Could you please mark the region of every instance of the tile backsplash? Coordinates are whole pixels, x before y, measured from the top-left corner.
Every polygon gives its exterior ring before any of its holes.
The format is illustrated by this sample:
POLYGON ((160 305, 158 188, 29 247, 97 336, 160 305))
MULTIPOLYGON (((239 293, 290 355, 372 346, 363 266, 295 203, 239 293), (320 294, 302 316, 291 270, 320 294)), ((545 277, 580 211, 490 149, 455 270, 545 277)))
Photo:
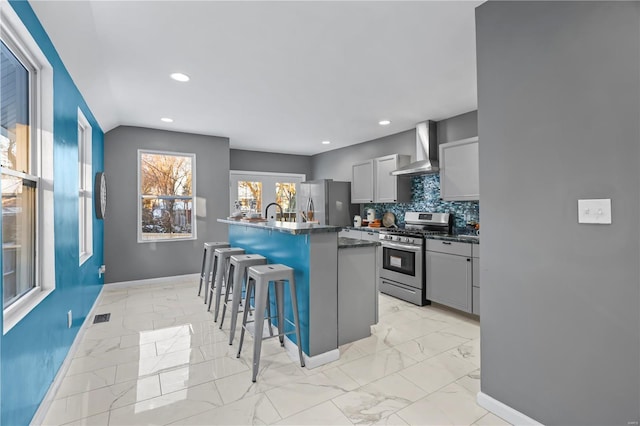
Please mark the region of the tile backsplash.
POLYGON ((385 212, 390 211, 396 216, 396 224, 404 224, 404 213, 407 211, 419 211, 432 212, 453 213, 455 218, 454 223, 454 229, 458 232, 464 232, 467 230, 466 223, 466 219, 479 222, 479 201, 444 201, 440 199, 440 179, 439 174, 433 174, 411 177, 412 193, 412 200, 408 203, 372 203, 363 205, 363 212, 370 208, 376 209, 376 217, 381 219, 385 212))

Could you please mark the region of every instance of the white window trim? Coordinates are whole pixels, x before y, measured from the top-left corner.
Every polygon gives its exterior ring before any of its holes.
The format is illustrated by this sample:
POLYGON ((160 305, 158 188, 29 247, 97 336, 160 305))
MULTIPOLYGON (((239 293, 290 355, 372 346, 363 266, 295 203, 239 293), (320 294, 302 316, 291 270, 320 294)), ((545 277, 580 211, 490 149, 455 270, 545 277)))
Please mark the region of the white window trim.
POLYGON ((196 186, 196 153, 190 153, 145 149, 137 149, 137 213, 136 234, 138 243, 162 243, 178 241, 184 241, 197 240, 197 210, 196 201, 197 197, 196 186), (191 157, 192 159, 192 219, 192 236, 181 238, 162 238, 151 240, 143 240, 141 229, 142 217, 141 184, 141 157, 142 153, 147 153, 163 155, 170 155, 191 157))
POLYGON ((19 47, 35 70, 35 85, 37 98, 33 104, 36 108, 31 112, 32 120, 31 160, 39 180, 36 204, 38 214, 36 250, 36 274, 39 285, 4 310, 3 333, 5 334, 51 293, 55 290, 54 190, 53 145, 53 68, 29 32, 11 6, 6 0, 0 0, 0 33, 3 40, 19 47))
POLYGON ((81 265, 93 256, 93 231, 92 182, 92 127, 79 107, 78 110, 78 127, 82 127, 84 131, 82 140, 78 139, 78 164, 82 174, 79 177, 79 231, 79 265, 81 265), (85 205, 83 210, 81 203, 85 205), (81 163, 85 164, 83 169, 81 163))

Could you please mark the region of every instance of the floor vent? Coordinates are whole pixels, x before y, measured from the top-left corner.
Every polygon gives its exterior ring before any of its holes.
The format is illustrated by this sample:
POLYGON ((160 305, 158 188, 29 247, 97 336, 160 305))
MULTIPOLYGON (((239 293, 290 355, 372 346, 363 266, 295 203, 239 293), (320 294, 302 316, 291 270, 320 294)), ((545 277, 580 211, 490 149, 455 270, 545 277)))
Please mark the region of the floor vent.
POLYGON ((110 318, 110 313, 105 313, 107 314, 101 314, 95 315, 93 323, 95 324, 97 323, 108 322, 110 318))

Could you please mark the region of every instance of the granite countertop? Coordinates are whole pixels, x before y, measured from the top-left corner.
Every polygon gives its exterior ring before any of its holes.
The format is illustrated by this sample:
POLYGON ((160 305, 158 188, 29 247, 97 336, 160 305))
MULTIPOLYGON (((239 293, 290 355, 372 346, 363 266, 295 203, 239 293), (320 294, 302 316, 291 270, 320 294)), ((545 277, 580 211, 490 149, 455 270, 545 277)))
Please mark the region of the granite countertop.
POLYGON ((475 244, 479 244, 479 236, 470 235, 466 234, 448 234, 446 235, 430 235, 425 237, 428 239, 441 240, 458 242, 475 244))
POLYGON ((341 249, 355 248, 366 247, 372 247, 379 246, 380 242, 376 241, 372 241, 343 237, 339 237, 338 242, 338 248, 341 249))
MULTIPOLYGON (((471 235, 463 233, 455 233, 455 230, 453 234, 439 235, 429 235, 425 236, 426 239, 430 239, 450 241, 469 243, 475 244, 479 244, 479 236, 475 235, 471 235)), ((374 232, 378 233, 382 230, 383 231, 388 229, 393 231, 393 228, 388 228, 380 227, 382 228, 360 227, 347 226, 342 229, 347 229, 359 231, 374 232)))
POLYGON ((232 225, 236 225, 257 228, 296 235, 303 234, 337 232, 341 231, 341 227, 322 225, 310 223, 282 222, 278 221, 258 222, 247 222, 239 220, 221 219, 217 219, 218 222, 232 225))

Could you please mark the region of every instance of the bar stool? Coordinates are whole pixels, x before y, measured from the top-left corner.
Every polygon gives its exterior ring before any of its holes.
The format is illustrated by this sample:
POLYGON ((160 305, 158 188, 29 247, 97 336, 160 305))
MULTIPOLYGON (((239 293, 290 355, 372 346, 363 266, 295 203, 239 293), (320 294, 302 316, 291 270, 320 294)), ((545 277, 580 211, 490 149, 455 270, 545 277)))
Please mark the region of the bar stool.
POLYGON ((237 316, 239 312, 239 306, 241 302, 244 284, 247 280, 248 268, 252 266, 263 265, 267 264, 267 259, 263 256, 257 254, 231 255, 230 262, 229 271, 225 288, 225 295, 223 303, 221 320, 219 329, 222 329, 225 317, 226 310, 229 303, 229 296, 231 292, 231 327, 230 332, 229 345, 232 345, 235 333, 237 322, 237 316))
POLYGON ((231 256, 245 253, 245 249, 234 247, 229 247, 225 248, 218 248, 214 250, 214 261, 216 265, 216 272, 213 283, 210 288, 208 307, 207 311, 210 311, 215 289, 215 301, 214 322, 216 322, 218 316, 222 286, 226 284, 226 279, 229 267, 229 260, 231 256))
POLYGON ((269 283, 274 281, 275 287, 277 312, 279 337, 281 346, 284 346, 284 335, 293 333, 293 331, 285 332, 285 320, 293 325, 295 330, 301 368, 305 366, 302 351, 302 345, 299 326, 299 318, 294 273, 294 269, 282 264, 268 264, 270 265, 249 266, 241 335, 237 357, 240 357, 244 336, 248 323, 254 322, 254 330, 253 367, 252 382, 256 381, 259 366, 263 336, 265 306, 269 303, 269 283), (285 319, 284 306, 284 281, 288 281, 294 318, 294 322, 285 319), (254 292, 255 313, 253 322, 247 320, 250 309, 251 294, 254 292))
POLYGON ((205 242, 203 256, 199 285, 198 296, 200 296, 202 288, 203 282, 205 283, 205 290, 204 303, 207 304, 207 297, 212 270, 213 268, 213 277, 216 273, 216 267, 213 261, 214 255, 214 250, 217 248, 231 247, 228 242, 205 242))

